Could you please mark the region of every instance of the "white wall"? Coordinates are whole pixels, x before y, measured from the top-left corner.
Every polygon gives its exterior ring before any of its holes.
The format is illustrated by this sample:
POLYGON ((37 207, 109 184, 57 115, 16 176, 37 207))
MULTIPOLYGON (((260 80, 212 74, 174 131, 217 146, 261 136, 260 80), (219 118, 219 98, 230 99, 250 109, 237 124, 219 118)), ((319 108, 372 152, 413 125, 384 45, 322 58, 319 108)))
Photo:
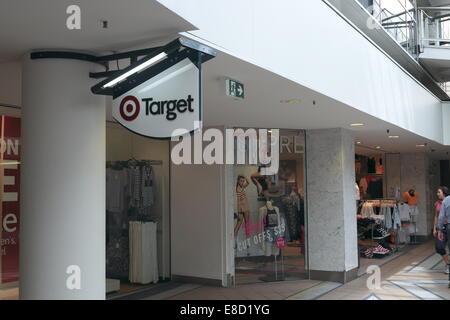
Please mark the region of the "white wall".
POLYGON ((0 105, 4 104, 17 106, 21 106, 22 102, 22 68, 21 61, 11 61, 13 62, 0 63, 0 105))
POLYGON ((227 285, 227 273, 231 274, 230 257, 231 244, 226 242, 226 233, 232 233, 230 229, 230 222, 233 218, 233 212, 226 213, 229 209, 226 203, 227 194, 225 190, 226 166, 222 165, 176 165, 171 162, 171 182, 170 186, 171 194, 171 257, 172 275, 214 280, 219 280, 223 285, 227 285))
POLYGON ((333 10, 322 1, 262 0, 241 1, 237 0, 221 1, 197 0, 157 0, 197 26, 199 30, 184 35, 199 37, 195 40, 206 42, 222 51, 281 75, 302 85, 362 111, 422 136, 443 143, 442 120, 442 110, 440 101, 436 98, 346 22, 333 10))
POLYGON ((225 242, 224 237, 225 230, 223 220, 224 206, 222 205, 224 196, 223 190, 224 178, 224 167, 204 165, 172 165, 171 171, 171 255, 172 275, 219 280, 223 280, 224 261, 223 250, 225 242))
POLYGON ((442 114, 443 128, 444 144, 446 145, 450 145, 450 103, 446 102, 445 102, 443 103, 442 104, 442 114))

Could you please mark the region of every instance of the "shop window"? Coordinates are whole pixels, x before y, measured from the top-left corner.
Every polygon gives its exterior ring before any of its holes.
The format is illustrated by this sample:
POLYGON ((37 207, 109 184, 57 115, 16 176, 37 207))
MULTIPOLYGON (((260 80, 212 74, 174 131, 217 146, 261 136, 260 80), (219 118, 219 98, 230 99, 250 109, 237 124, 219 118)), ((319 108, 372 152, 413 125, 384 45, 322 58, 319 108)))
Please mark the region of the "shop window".
POLYGON ((261 282, 304 279, 305 275, 305 162, 304 154, 305 136, 303 131, 294 130, 280 130, 280 162, 278 171, 275 175, 265 176, 261 174, 262 165, 235 165, 233 171, 234 216, 235 256, 235 282, 239 284, 261 282))

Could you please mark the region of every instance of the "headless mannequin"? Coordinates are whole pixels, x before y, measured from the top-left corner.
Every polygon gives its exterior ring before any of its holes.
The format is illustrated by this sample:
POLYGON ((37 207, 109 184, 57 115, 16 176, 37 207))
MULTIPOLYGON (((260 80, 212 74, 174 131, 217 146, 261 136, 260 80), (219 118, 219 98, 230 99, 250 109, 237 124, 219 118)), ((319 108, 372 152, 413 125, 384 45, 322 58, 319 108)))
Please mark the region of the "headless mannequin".
POLYGON ((261 207, 259 210, 259 215, 260 221, 265 221, 265 225, 264 230, 266 235, 270 233, 270 240, 267 236, 262 242, 262 248, 264 252, 265 256, 277 255, 279 254, 279 250, 276 245, 277 236, 274 234, 273 229, 274 226, 280 229, 281 225, 281 219, 280 215, 279 208, 274 206, 272 201, 267 201, 265 206, 261 207))

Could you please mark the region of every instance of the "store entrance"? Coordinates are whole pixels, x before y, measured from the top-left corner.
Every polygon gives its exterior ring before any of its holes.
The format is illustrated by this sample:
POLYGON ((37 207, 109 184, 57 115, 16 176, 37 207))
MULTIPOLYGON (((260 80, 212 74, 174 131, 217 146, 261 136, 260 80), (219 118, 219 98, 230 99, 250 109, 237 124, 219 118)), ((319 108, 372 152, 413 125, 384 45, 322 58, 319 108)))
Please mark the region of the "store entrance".
POLYGON ((111 298, 139 290, 143 290, 170 279, 170 263, 169 178, 169 141, 151 139, 137 135, 114 123, 108 123, 106 133, 106 283, 107 296, 111 298))
POLYGON ((402 201, 399 187, 394 188, 388 192, 386 182, 387 180, 386 171, 392 168, 386 168, 386 159, 385 154, 371 150, 358 147, 355 159, 355 165, 357 209, 357 220, 359 263, 360 273, 366 272, 368 266, 380 264, 396 257, 405 247, 409 242, 409 236, 406 235, 409 226, 409 222, 404 221, 401 217, 400 213, 404 205, 402 201))
POLYGON ((235 165, 233 183, 234 206, 235 264, 235 284, 241 284, 305 279, 305 241, 306 237, 305 220, 305 136, 303 131, 295 130, 280 130, 280 163, 278 173, 272 176, 261 176, 261 166, 255 165, 235 165))

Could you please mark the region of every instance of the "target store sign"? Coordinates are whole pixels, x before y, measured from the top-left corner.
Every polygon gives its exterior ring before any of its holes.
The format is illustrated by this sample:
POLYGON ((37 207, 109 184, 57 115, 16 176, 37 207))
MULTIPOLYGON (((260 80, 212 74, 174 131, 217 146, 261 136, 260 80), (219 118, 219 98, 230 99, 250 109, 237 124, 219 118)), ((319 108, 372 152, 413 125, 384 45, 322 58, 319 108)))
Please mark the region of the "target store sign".
POLYGON ((188 131, 195 131, 201 127, 201 85, 200 70, 189 59, 185 59, 159 74, 113 100, 113 117, 122 125, 133 132, 141 135, 153 138, 165 139, 174 137, 173 132, 179 129, 184 129, 188 131))

